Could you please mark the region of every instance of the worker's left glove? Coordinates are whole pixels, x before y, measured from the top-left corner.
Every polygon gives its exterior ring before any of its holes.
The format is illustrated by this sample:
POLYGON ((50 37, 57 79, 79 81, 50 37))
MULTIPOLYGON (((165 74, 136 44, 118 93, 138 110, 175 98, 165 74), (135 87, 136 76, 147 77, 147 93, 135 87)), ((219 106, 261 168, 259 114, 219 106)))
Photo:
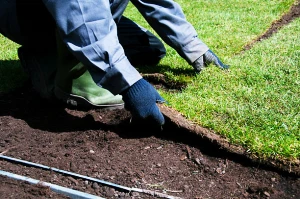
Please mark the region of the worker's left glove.
POLYGON ((217 56, 210 50, 208 50, 208 51, 198 58, 192 65, 197 72, 199 72, 207 66, 212 63, 213 64, 221 69, 227 69, 230 67, 227 65, 223 64, 217 56))

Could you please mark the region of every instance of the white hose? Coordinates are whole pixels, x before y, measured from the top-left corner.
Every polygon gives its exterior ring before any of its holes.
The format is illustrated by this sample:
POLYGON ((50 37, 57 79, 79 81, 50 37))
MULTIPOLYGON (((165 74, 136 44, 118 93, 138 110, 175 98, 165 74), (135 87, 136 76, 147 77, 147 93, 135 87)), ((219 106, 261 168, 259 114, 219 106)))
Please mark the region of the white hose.
POLYGON ((16 180, 20 180, 28 182, 32 184, 38 184, 43 186, 48 187, 53 191, 57 193, 63 194, 68 196, 72 198, 73 199, 105 199, 91 194, 86 193, 72 189, 64 187, 46 182, 23 176, 8 172, 0 170, 0 175, 2 175, 16 180))
POLYGON ((31 162, 7 156, 1 155, 0 154, 0 159, 4 159, 5 160, 14 162, 38 168, 44 169, 71 176, 87 180, 94 182, 100 183, 108 186, 113 187, 117 189, 125 190, 129 192, 135 192, 144 193, 149 195, 156 196, 161 198, 174 199, 182 199, 179 197, 172 196, 162 193, 161 193, 154 191, 143 189, 136 188, 132 188, 120 185, 106 181, 90 177, 71 172, 63 170, 58 169, 53 167, 46 166, 44 165, 31 162))

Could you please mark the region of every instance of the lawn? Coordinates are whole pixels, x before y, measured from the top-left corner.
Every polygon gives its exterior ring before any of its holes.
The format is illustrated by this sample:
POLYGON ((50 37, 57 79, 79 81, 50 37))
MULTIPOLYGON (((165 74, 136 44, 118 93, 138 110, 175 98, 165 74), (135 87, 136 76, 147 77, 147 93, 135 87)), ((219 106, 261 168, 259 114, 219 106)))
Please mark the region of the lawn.
POLYGON ((23 71, 21 67, 20 63, 18 59, 17 52, 18 45, 5 38, 0 34, 0 87, 0 93, 9 91, 16 87, 18 87, 23 84, 26 78, 26 76, 23 71))
MULTIPOLYGON (((276 1, 257 1, 253 0, 243 1, 236 0, 218 1, 200 1, 194 2, 181 0, 176 2, 181 4, 188 20, 193 24, 202 40, 221 57, 221 59, 232 67, 229 72, 222 71, 212 66, 199 74, 191 75, 192 68, 179 57, 173 49, 168 48, 168 55, 162 62, 158 71, 164 74, 173 81, 183 81, 188 82, 188 87, 181 92, 170 92, 160 91, 170 105, 192 121, 210 129, 221 135, 225 135, 231 142, 239 144, 263 158, 267 157, 293 160, 300 159, 300 125, 299 104, 300 94, 298 90, 300 81, 299 72, 299 56, 300 42, 299 29, 299 18, 265 41, 255 44, 253 48, 243 53, 243 47, 250 43, 265 32, 271 25, 275 21, 288 11, 294 0, 276 1)), ((143 19, 137 13, 132 6, 127 15, 149 28, 143 19)))
MULTIPOLYGON (((173 81, 183 81, 188 83, 187 87, 180 92, 169 92, 160 90, 160 92, 173 108, 177 110, 190 120, 227 137, 231 142, 239 144, 263 158, 268 157, 279 159, 297 160, 300 156, 300 112, 299 107, 300 61, 300 19, 295 20, 270 38, 254 45, 252 49, 243 52, 243 47, 265 32, 270 26, 272 22, 280 18, 288 10, 295 0, 258 1, 254 0, 239 1, 241 0, 211 1, 196 0, 198 1, 179 0, 175 2, 181 4, 188 20, 194 25, 200 37, 223 61, 231 66, 230 71, 222 71, 215 67, 210 66, 199 74, 195 74, 190 66, 171 48, 167 47, 168 53, 157 68, 150 71, 161 72, 173 81)), ((0 92, 7 92, 23 83, 26 78, 19 64, 16 51, 17 45, 0 36, 0 43, 0 92)), ((125 14, 143 26, 150 28, 131 4, 125 14)), ((141 73, 145 70, 140 67, 141 73)))

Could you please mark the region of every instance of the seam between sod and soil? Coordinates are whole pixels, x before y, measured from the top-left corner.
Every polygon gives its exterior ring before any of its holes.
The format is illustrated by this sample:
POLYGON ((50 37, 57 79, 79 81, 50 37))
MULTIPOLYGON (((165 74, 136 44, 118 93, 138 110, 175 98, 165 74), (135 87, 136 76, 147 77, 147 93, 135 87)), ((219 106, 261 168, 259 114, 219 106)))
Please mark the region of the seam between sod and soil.
POLYGON ((171 108, 164 105, 158 105, 166 120, 163 131, 162 136, 167 136, 168 138, 177 142, 181 142, 190 146, 200 149, 200 151, 210 156, 219 157, 232 160, 241 164, 249 166, 258 167, 262 169, 270 170, 281 173, 288 176, 293 176, 300 177, 300 162, 280 159, 263 158, 258 155, 251 153, 246 149, 242 146, 230 143, 226 138, 218 134, 213 131, 206 128, 200 126, 188 120, 182 115, 177 111, 171 108))
POLYGON ((261 35, 249 43, 244 46, 242 51, 240 52, 242 53, 251 49, 256 43, 260 42, 269 38, 276 33, 282 28, 290 23, 295 19, 300 17, 300 0, 296 0, 292 6, 290 7, 289 11, 283 14, 280 18, 280 19, 273 21, 273 22, 269 28, 261 35))

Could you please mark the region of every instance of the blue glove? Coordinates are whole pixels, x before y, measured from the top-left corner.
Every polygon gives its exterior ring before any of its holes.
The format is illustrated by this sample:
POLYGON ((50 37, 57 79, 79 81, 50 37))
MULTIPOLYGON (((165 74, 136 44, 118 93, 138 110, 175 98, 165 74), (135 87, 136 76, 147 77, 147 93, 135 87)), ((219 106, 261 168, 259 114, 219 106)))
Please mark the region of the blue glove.
POLYGON ((149 123, 155 123, 153 124, 158 125, 162 126, 165 122, 164 117, 160 111, 156 103, 162 103, 166 101, 159 95, 159 94, 152 85, 145 80, 141 79, 131 86, 131 87, 121 94, 123 96, 123 100, 125 103, 125 108, 129 111, 131 112, 133 121, 134 120, 143 120, 148 122, 149 123))
POLYGON ((199 72, 207 66, 212 63, 216 66, 220 68, 221 69, 229 69, 229 66, 222 63, 218 57, 210 50, 209 50, 205 53, 195 61, 192 65, 197 72, 199 72))

